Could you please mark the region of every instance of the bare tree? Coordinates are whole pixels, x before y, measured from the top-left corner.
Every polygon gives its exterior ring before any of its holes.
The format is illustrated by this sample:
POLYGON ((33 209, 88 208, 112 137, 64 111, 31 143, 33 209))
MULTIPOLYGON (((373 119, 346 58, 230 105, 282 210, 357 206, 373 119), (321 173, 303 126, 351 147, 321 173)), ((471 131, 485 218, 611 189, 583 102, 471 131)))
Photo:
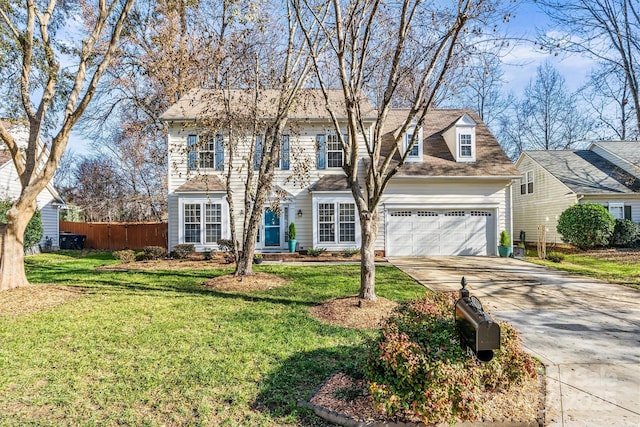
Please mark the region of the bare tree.
POLYGON ((538 0, 551 20, 556 24, 556 31, 548 33, 541 40, 544 46, 552 50, 557 50, 588 55, 619 70, 619 76, 624 76, 634 108, 636 126, 640 126, 640 4, 635 0, 538 0))
POLYGON ((410 126, 420 127, 444 83, 449 69, 464 53, 461 42, 470 29, 469 23, 491 14, 495 10, 491 1, 462 0, 445 4, 408 0, 390 4, 377 0, 327 1, 291 0, 308 41, 312 41, 315 25, 329 42, 327 53, 319 52, 309 43, 314 62, 317 84, 321 87, 327 101, 327 109, 345 155, 343 167, 358 210, 362 237, 360 298, 375 300, 375 242, 379 224, 379 204, 389 182, 401 168, 417 139, 418 132, 414 133, 408 150, 400 153, 401 139, 410 126), (410 110, 402 125, 395 132, 390 154, 382 156, 382 137, 388 131, 385 127, 390 108, 400 103, 410 110), (339 123, 337 110, 328 103, 328 89, 334 80, 343 93, 346 112, 346 123, 339 123), (368 117, 373 112, 360 110, 364 94, 372 94, 375 99, 376 119, 371 134, 365 131, 368 117), (366 164, 361 164, 358 141, 364 137, 366 164), (364 167, 364 177, 359 174, 364 167))
POLYGON ((85 111, 94 95, 99 81, 117 51, 122 29, 135 0, 115 1, 98 0, 97 4, 91 5, 82 3, 74 17, 82 16, 89 32, 76 51, 78 62, 72 70, 63 70, 60 63, 61 52, 56 51, 55 28, 73 21, 67 11, 57 8, 54 0, 42 6, 31 0, 26 0, 26 5, 11 2, 11 7, 0 7, 0 25, 3 29, 3 43, 9 44, 19 55, 21 64, 19 85, 14 89, 20 92, 20 106, 29 123, 29 138, 26 150, 21 150, 6 129, 0 123, 0 137, 9 149, 22 186, 21 194, 7 214, 8 223, 2 235, 2 247, 0 255, 0 291, 28 284, 24 268, 23 236, 25 228, 36 209, 36 197, 52 179, 65 149, 72 129, 85 111), (65 106, 62 115, 49 142, 44 140, 43 126, 51 113, 51 107, 58 100, 65 106))
POLYGON ((501 119, 499 132, 501 143, 512 159, 516 159, 523 150, 546 150, 571 149, 578 142, 588 139, 591 134, 592 124, 592 119, 586 115, 578 103, 577 95, 567 89, 565 80, 550 63, 546 62, 538 67, 536 77, 530 81, 524 92, 522 99, 514 103, 514 108, 501 119))
POLYGON ((599 67, 591 71, 588 82, 581 88, 580 93, 584 101, 590 108, 596 119, 595 131, 599 139, 610 139, 627 140, 640 138, 635 120, 636 120, 635 108, 633 102, 628 102, 631 96, 628 81, 620 68, 615 67, 608 63, 602 63, 599 67))

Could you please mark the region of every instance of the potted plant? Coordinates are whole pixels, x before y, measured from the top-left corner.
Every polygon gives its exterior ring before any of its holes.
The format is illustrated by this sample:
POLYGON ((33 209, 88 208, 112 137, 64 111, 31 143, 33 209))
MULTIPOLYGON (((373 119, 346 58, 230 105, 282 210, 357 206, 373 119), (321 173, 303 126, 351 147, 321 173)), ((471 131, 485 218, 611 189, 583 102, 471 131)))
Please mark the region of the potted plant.
POLYGON ((253 262, 255 264, 260 264, 263 262, 263 258, 262 254, 256 253, 255 255, 254 253, 253 262))
POLYGON ((296 242, 296 227, 294 221, 289 224, 288 240, 288 244, 289 252, 291 253, 295 252, 297 240, 296 242))
POLYGON ((507 231, 503 230, 500 234, 500 236, 498 250, 500 257, 509 257, 511 254, 511 246, 510 237, 507 231))

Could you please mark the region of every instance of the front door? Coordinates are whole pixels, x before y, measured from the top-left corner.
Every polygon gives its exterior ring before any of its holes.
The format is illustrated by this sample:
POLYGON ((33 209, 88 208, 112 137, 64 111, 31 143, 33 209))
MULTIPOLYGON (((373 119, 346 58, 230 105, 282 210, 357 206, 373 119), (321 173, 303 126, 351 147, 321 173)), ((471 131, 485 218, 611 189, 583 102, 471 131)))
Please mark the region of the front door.
POLYGON ((275 246, 279 247, 281 245, 280 238, 280 219, 277 213, 267 208, 265 211, 264 220, 265 228, 265 238, 264 242, 265 246, 275 246))

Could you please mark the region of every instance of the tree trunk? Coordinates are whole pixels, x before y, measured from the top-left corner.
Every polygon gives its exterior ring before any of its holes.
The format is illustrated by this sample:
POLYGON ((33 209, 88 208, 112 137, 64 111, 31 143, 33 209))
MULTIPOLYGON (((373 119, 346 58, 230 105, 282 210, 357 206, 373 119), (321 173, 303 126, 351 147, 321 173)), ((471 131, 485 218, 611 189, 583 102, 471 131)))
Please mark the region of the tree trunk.
POLYGON ((21 212, 14 206, 7 212, 8 224, 2 226, 0 230, 2 233, 2 242, 0 252, 0 291, 2 291, 25 286, 29 284, 26 275, 24 265, 24 249, 23 245, 25 229, 35 210, 25 209, 25 212, 21 212))
POLYGON ((361 280, 359 298, 367 300, 376 300, 375 287, 375 245, 378 228, 378 213, 370 214, 360 215, 361 227, 361 238, 362 242, 361 251, 361 280))

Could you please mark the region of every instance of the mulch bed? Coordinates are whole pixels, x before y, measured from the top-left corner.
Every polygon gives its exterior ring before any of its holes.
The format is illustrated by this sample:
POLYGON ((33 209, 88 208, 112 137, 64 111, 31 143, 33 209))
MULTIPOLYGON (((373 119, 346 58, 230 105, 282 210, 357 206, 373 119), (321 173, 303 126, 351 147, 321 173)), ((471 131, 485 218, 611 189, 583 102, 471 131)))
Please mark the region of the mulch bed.
POLYGON ((10 316, 21 315, 45 310, 79 298, 86 292, 82 288, 56 285, 39 284, 35 285, 30 285, 5 291, 0 295, 0 316, 10 316))

